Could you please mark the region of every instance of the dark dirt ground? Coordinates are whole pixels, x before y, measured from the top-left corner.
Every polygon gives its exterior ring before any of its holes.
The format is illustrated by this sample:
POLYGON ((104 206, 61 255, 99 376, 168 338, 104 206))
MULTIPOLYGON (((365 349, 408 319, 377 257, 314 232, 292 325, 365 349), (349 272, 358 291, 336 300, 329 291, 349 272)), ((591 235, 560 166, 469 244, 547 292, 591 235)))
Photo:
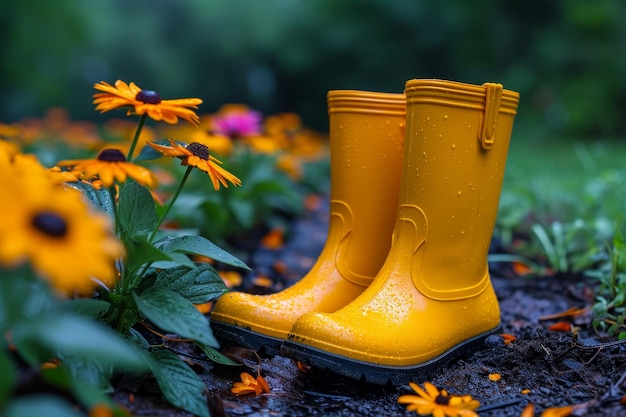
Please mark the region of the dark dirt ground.
MULTIPOLYGON (((598 339, 592 328, 590 312, 572 318, 544 320, 545 316, 563 312, 572 307, 589 307, 593 301, 593 282, 580 276, 521 277, 514 274, 505 264, 492 265, 492 280, 500 301, 503 331, 518 338, 506 346, 501 336, 491 336, 480 350, 445 367, 432 377, 431 382, 453 394, 468 394, 482 403, 478 415, 496 417, 519 416, 527 403, 535 403, 537 416, 544 408, 576 404, 573 416, 626 416, 626 406, 618 402, 626 393, 626 345, 615 341, 598 339), (569 321, 575 330, 567 332, 547 330, 551 325, 560 320, 569 321), (493 373, 500 374, 501 380, 491 381, 488 376, 493 373)), ((399 395, 412 392, 408 385, 383 387, 347 379, 325 371, 311 369, 307 372, 300 371, 294 361, 280 356, 269 357, 232 345, 223 351, 245 363, 241 368, 218 366, 202 361, 195 361, 194 367, 206 383, 213 416, 394 416, 411 415, 396 401, 399 395), (242 370, 255 375, 259 368, 272 392, 255 397, 239 398, 230 393, 230 389, 242 370)), ((295 222, 284 246, 278 249, 258 248, 246 260, 256 274, 271 277, 275 284, 273 288, 255 287, 251 276, 245 278, 241 289, 259 293, 276 291, 294 282, 310 268, 325 241, 328 206, 321 197, 317 206, 295 222)), ((161 398, 153 380, 123 381, 116 386, 114 397, 136 416, 181 417, 190 415, 174 408, 161 398)), ((183 351, 185 346, 172 346, 174 350, 183 351)))

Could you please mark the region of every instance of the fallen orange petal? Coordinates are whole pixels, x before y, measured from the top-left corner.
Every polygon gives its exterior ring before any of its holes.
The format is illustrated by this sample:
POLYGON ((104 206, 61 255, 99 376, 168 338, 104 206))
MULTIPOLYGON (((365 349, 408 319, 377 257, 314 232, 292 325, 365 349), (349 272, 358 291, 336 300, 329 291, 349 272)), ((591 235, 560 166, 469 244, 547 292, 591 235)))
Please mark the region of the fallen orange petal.
POLYGON ((297 366, 300 372, 304 373, 308 373, 310 370, 310 366, 300 361, 297 361, 297 366))
POLYGON ((543 417, 565 417, 570 416, 574 409, 574 406, 565 406, 563 407, 551 407, 544 410, 541 415, 543 417))
POLYGON ((504 339, 504 344, 507 345, 516 340, 517 339, 516 336, 506 333, 502 334, 499 335, 504 339))
POLYGON ((222 279, 227 288, 235 287, 241 285, 243 279, 240 273, 236 271, 218 271, 218 273, 222 279))
POLYGON ((256 379, 247 372, 243 372, 240 374, 241 382, 237 382, 233 383, 233 387, 231 388, 231 392, 236 395, 247 395, 252 394, 259 395, 262 393, 269 393, 270 391, 268 384, 265 380, 259 373, 256 379))
POLYGON ((529 266, 521 262, 513 262, 512 265, 513 271, 518 275, 523 276, 531 274, 535 271, 529 266))
POLYGON ((533 417, 534 415, 534 410, 535 408, 534 404, 530 403, 528 404, 527 404, 522 413, 520 416, 521 417, 533 417))
POLYGON ((317 195, 313 194, 310 194, 304 197, 304 205, 307 210, 312 211, 317 210, 321 205, 321 197, 317 195))
POLYGON ((198 311, 203 314, 208 314, 211 310, 213 304, 212 302, 209 302, 201 304, 196 304, 195 306, 198 311))
POLYGON ((267 288, 271 287, 274 283, 270 278, 263 276, 257 276, 253 281, 254 285, 267 288))
POLYGON ((272 249, 278 249, 282 247, 284 243, 284 233, 282 229, 277 228, 272 230, 261 239, 261 244, 267 248, 272 249))
POLYGON ((287 265, 282 261, 275 261, 272 266, 277 273, 284 274, 288 269, 287 265))
POLYGON ((539 318, 539 320, 548 320, 567 317, 574 317, 583 314, 588 311, 588 307, 580 308, 574 307, 572 307, 567 310, 562 312, 549 315, 546 315, 539 318))
POLYGON ((570 332, 571 330, 571 324, 568 322, 561 321, 556 323, 555 323, 548 327, 548 330, 553 331, 566 332, 570 332))

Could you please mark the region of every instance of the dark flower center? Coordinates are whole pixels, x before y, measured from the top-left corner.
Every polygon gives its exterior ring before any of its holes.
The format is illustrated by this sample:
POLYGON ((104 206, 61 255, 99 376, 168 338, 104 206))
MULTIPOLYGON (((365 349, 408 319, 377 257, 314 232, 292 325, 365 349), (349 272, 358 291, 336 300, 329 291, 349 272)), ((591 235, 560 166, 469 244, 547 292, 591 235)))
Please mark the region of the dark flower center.
POLYGON ((44 211, 44 212, 39 213, 34 217, 32 221, 35 228, 47 235, 51 237, 60 238, 66 235, 67 231, 67 224, 64 219, 57 214, 53 212, 48 212, 44 211))
POLYGON ((117 149, 108 148, 101 151, 97 158, 97 159, 101 161, 114 162, 125 162, 126 160, 125 156, 121 151, 117 149))
POLYGON ((162 100, 161 96, 156 92, 151 90, 141 90, 141 91, 137 93, 135 99, 144 103, 151 104, 159 104, 162 100))
POLYGON ((209 160, 209 151, 207 146, 199 143, 197 142, 193 142, 187 146, 186 149, 192 153, 192 154, 205 160, 209 160))
POLYGON ((435 398, 435 403, 441 405, 448 405, 449 403, 450 397, 448 396, 442 395, 438 395, 436 399, 435 398))

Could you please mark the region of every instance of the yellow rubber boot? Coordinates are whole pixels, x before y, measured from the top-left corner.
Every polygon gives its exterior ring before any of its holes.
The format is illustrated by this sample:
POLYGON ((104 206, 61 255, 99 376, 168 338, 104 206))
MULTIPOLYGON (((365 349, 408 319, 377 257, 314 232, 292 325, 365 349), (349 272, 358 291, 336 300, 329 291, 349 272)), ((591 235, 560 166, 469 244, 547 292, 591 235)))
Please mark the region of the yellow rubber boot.
POLYGON ((500 328, 499 305, 491 284, 487 262, 488 251, 496 218, 511 132, 519 98, 518 93, 502 89, 502 85, 489 83, 481 86, 438 80, 410 80, 406 82, 407 120, 405 151, 400 200, 390 253, 379 273, 367 290, 345 307, 332 314, 308 313, 297 320, 281 350, 287 356, 358 379, 364 377, 370 382, 385 384, 389 381, 396 384, 427 377, 430 372, 464 352, 481 344, 486 337, 500 328))
POLYGON ((381 93, 347 90, 329 91, 327 98, 329 116, 331 197, 328 235, 323 249, 313 268, 294 285, 280 292, 269 295, 254 295, 238 292, 227 293, 220 298, 211 314, 211 323, 216 336, 257 350, 264 348, 270 354, 277 352, 296 319, 306 312, 334 312, 358 296, 371 282, 384 262, 391 246, 391 239, 397 207, 402 166, 406 102, 404 94, 381 93))

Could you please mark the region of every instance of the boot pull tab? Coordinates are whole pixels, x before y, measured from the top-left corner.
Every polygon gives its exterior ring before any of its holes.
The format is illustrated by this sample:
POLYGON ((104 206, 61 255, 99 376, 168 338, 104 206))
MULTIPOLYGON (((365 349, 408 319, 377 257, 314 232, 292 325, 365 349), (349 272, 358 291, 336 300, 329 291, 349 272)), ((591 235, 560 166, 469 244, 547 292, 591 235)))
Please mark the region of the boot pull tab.
POLYGON ((495 136, 503 88, 502 84, 492 83, 487 83, 483 84, 486 89, 485 111, 483 125, 480 134, 480 139, 483 149, 491 149, 495 140, 495 136))

